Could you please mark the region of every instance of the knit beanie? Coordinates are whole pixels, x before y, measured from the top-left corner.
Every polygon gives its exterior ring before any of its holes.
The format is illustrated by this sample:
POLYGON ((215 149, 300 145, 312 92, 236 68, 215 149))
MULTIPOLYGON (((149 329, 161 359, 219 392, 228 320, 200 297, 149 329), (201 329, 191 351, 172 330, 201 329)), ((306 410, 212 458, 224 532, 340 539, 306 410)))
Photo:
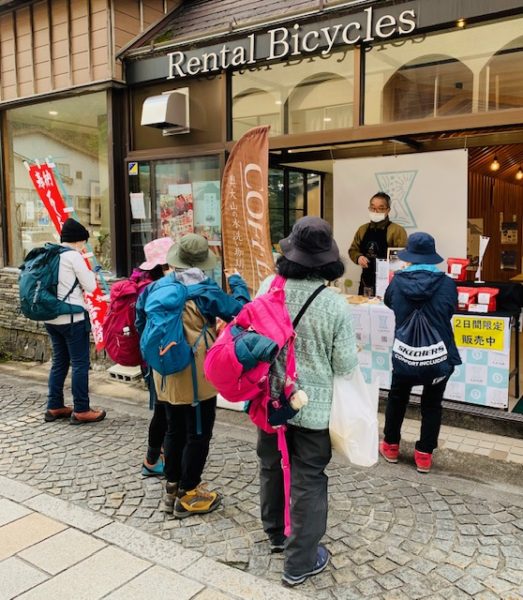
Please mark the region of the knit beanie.
POLYGON ((81 224, 72 218, 68 218, 63 225, 60 238, 61 242, 67 242, 72 243, 82 241, 87 241, 89 237, 89 233, 85 227, 81 224))

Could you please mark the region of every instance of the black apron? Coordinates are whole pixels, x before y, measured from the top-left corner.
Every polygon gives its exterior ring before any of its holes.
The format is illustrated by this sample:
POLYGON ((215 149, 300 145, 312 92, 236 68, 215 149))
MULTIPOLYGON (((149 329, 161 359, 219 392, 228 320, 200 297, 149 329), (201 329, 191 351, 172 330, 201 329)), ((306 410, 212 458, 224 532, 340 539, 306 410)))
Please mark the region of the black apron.
POLYGON ((369 260, 369 266, 366 268, 362 268, 362 272, 358 294, 360 295, 375 296, 376 278, 376 259, 386 259, 388 246, 387 241, 387 232, 390 221, 385 228, 381 228, 369 226, 364 235, 360 244, 360 253, 369 260))

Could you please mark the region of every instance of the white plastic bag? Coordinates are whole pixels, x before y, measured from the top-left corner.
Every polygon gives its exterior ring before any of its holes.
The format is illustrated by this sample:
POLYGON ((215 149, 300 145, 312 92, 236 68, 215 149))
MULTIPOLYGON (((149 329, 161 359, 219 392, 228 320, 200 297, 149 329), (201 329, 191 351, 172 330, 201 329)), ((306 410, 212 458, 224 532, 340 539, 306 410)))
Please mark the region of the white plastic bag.
POLYGON ((379 388, 377 382, 370 384, 366 383, 359 367, 357 367, 350 375, 334 377, 333 396, 330 418, 329 428, 332 447, 346 457, 354 465, 367 467, 376 464, 378 460, 378 421, 377 417, 379 388))

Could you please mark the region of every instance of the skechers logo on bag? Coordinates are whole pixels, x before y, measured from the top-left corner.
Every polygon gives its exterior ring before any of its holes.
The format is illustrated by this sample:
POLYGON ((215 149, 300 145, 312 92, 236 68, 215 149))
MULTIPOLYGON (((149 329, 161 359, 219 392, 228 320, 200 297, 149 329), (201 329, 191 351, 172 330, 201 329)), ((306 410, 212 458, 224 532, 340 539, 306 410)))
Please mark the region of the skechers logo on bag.
POLYGON ((446 346, 443 341, 437 343, 429 346, 413 347, 397 339, 394 340, 393 351, 396 359, 401 361, 411 366, 428 366, 438 364, 447 360, 448 355, 446 346))

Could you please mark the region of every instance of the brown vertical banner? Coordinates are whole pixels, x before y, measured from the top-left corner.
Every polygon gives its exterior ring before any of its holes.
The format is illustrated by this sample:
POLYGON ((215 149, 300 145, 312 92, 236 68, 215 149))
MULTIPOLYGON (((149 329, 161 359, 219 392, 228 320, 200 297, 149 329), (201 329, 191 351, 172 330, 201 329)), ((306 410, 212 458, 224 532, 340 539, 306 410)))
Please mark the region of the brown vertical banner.
POLYGON ((254 295, 265 277, 274 272, 274 265, 271 246, 269 222, 268 185, 268 138, 269 126, 260 126, 250 130, 240 138, 233 148, 225 167, 222 182, 221 204, 223 252, 224 268, 238 270, 247 283, 250 292, 254 295))

